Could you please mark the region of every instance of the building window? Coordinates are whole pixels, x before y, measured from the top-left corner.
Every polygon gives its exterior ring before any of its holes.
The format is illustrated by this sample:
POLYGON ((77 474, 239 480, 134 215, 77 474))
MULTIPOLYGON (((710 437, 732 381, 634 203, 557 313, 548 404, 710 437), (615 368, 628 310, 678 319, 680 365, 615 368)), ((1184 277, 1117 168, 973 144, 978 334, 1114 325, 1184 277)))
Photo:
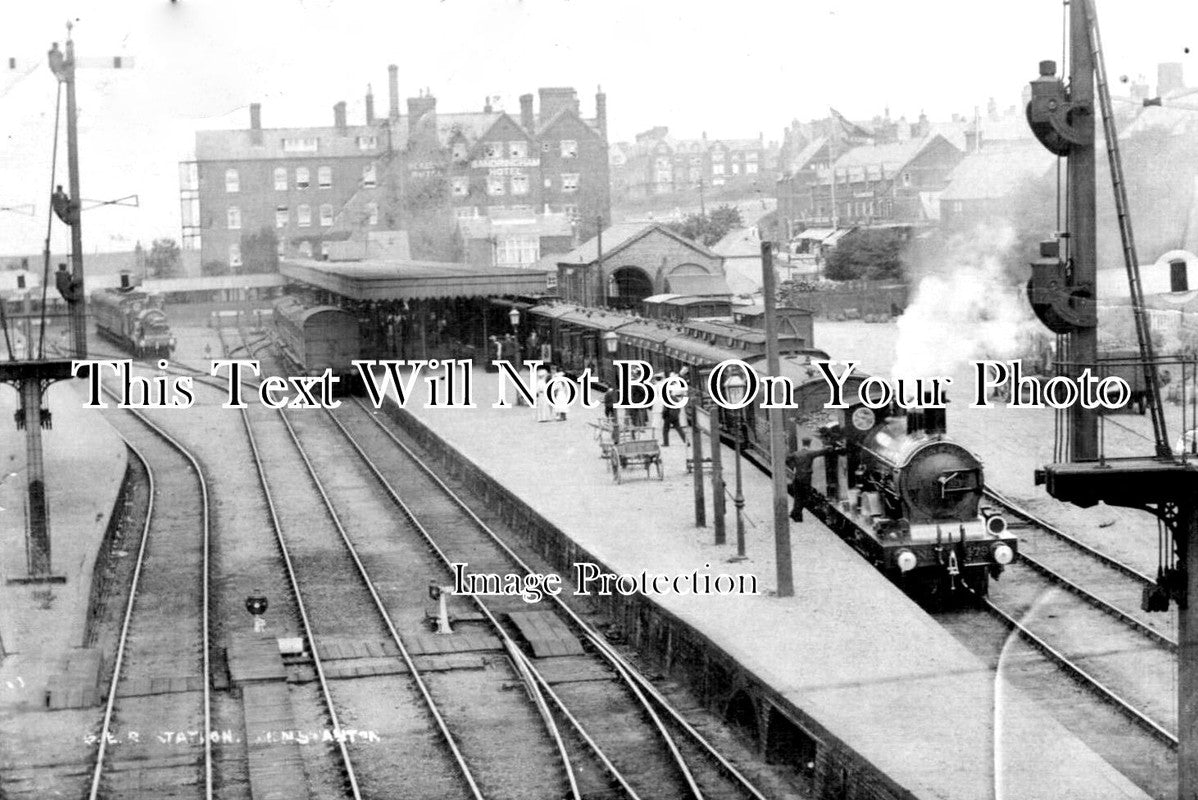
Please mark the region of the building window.
POLYGON ((746 174, 756 174, 758 171, 758 164, 755 162, 749 162, 745 164, 745 170, 746 174))
POLYGON ((484 157, 488 159, 501 158, 501 151, 502 143, 488 142, 484 144, 484 157))
POLYGON ((370 150, 378 148, 377 136, 373 135, 369 135, 365 136, 357 136, 357 144, 360 150, 370 150))
POLYGON ((277 255, 281 258, 286 256, 286 242, 284 238, 280 237, 277 240, 276 247, 277 255))
POLYGON ((528 158, 528 146, 527 142, 522 141, 508 142, 508 154, 510 158, 528 158))
POLYGON ((737 162, 733 162, 731 166, 731 170, 732 174, 737 175, 735 174, 740 174, 741 169, 741 165, 737 162))
POLYGON ((276 228, 285 228, 289 222, 289 211, 287 205, 280 205, 276 207, 276 228))
POLYGON ((578 146, 577 141, 571 140, 562 140, 560 143, 560 154, 562 158, 576 158, 578 154, 578 146))
POLYGON ((526 266, 536 263, 540 256, 539 251, 539 237, 532 235, 500 237, 496 243, 495 262, 497 266, 526 266))
POLYGON ((328 260, 329 252, 329 243, 324 241, 320 242, 320 251, 322 260, 328 260))
POLYGON ((377 184, 377 172, 376 165, 372 163, 363 169, 363 185, 367 188, 374 188, 377 184))
POLYGON ((511 195, 526 195, 529 191, 529 176, 525 174, 511 176, 511 195))
POLYGON ((902 182, 904 187, 909 187, 911 184, 911 173, 905 172, 902 176, 902 182))
POLYGON ((562 212, 570 218, 573 219, 578 219, 578 205, 568 204, 563 206, 562 207, 562 212))
POLYGON ((323 166, 318 168, 318 182, 319 188, 331 188, 332 184, 332 176, 331 167, 327 166, 323 166))
POLYGON ((500 196, 505 194, 505 182, 503 176, 488 176, 487 181, 487 194, 493 196, 500 196))
POLYGON ((320 221, 320 225, 326 227, 333 225, 333 206, 330 204, 322 204, 319 209, 320 221))
POLYGON ((712 171, 713 175, 723 175, 725 169, 723 163, 713 163, 712 167, 712 171))
POLYGON ((711 156, 713 162, 723 162, 725 153, 721 150, 713 150, 711 156))
POLYGON ((750 162, 754 162, 758 161, 758 153, 755 151, 750 151, 745 154, 745 158, 750 162))
POLYGON ((310 259, 312 256, 312 244, 308 241, 302 241, 299 245, 298 249, 300 257, 310 259))
POLYGON ((455 141, 452 146, 452 159, 459 162, 465 162, 468 158, 468 148, 465 142, 461 141, 455 141))
POLYGON ((373 226, 379 224, 379 207, 377 202, 368 202, 366 206, 369 224, 373 226))
POLYGON ((225 175, 225 184, 227 193, 235 193, 239 192, 239 175, 237 169, 227 169, 225 175))
POLYGON ((239 242, 234 242, 229 245, 229 261, 230 267, 238 267, 242 266, 242 260, 240 244, 239 242))
POLYGON ((235 206, 229 206, 227 209, 227 228, 231 230, 239 230, 241 227, 241 216, 239 207, 235 206))
POLYGON ((475 209, 471 206, 459 206, 455 208, 455 216, 459 219, 464 219, 473 218, 475 215, 475 209))
POLYGON ((309 227, 311 224, 311 210, 309 205, 303 204, 297 207, 297 223, 299 227, 309 227))
POLYGON ((288 176, 287 171, 284 167, 279 167, 274 169, 274 185, 276 191, 286 191, 288 187, 288 176))
POLYGON ((309 188, 310 182, 310 173, 308 168, 304 167, 296 168, 295 175, 295 185, 296 189, 305 189, 309 188))
POLYGON ((315 137, 299 137, 295 138, 283 138, 282 145, 285 152, 317 152, 318 148, 319 139, 315 137))
POLYGON ((579 174, 562 174, 562 192, 577 192, 579 185, 579 174))
POLYGON ((459 197, 468 196, 470 180, 468 176, 456 176, 451 178, 451 190, 452 196, 459 197))

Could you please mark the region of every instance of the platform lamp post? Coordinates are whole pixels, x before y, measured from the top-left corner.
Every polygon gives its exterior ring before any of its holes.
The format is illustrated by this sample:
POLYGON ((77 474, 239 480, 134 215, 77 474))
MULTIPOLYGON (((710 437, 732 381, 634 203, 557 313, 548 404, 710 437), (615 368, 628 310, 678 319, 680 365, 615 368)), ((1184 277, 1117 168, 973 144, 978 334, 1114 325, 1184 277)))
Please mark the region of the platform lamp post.
MULTIPOLYGON (((743 511, 745 502, 743 491, 741 455, 743 427, 743 410, 737 407, 736 412, 735 457, 735 474, 736 490, 733 502, 736 510, 736 523, 737 555, 729 559, 729 562, 743 561, 747 558, 746 553, 744 519, 743 511)), ((724 382, 725 393, 731 405, 738 405, 745 396, 747 385, 746 379, 737 373, 732 373, 724 382)))
MULTIPOLYGON (((523 363, 520 340, 519 327, 521 316, 519 309, 514 306, 509 312, 508 316, 512 329, 515 348, 515 365, 518 374, 523 368, 523 363)), ((523 405, 521 392, 517 391, 516 396, 516 405, 523 405)))
MULTIPOLYGON (((614 360, 616 354, 618 349, 618 335, 613 331, 609 330, 602 335, 604 346, 610 360, 614 360)), ((613 444, 618 442, 619 430, 619 414, 620 408, 613 408, 612 429, 612 440, 613 444)), ((612 383, 615 384, 615 373, 613 369, 613 378, 612 383)))

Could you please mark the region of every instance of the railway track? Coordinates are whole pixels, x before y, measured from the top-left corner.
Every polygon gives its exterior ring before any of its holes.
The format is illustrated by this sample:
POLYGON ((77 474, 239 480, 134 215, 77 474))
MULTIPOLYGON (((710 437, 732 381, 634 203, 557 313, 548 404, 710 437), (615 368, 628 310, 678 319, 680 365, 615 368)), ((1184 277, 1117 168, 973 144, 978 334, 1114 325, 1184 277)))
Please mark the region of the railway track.
MULTIPOLYGON (((546 597, 536 609, 551 600, 560 629, 582 645, 580 652, 550 658, 528 657, 519 641, 531 644, 518 620, 532 608, 519 597, 470 596, 492 630, 504 640, 514 660, 530 674, 554 706, 555 715, 604 763, 608 781, 606 791, 614 796, 674 798, 685 797, 765 797, 762 793, 669 705, 656 689, 559 597, 546 597)), ((467 561, 471 572, 502 574, 536 572, 520 558, 381 420, 358 401, 327 413, 387 495, 438 558, 446 581, 450 563, 467 561)))
POLYGON ((97 736, 97 747, 87 794, 88 800, 142 796, 212 798, 214 789, 214 737, 211 675, 210 496, 200 465, 186 447, 140 413, 131 412, 138 424, 117 426, 134 456, 144 464, 150 484, 150 498, 119 634, 106 703, 97 736))

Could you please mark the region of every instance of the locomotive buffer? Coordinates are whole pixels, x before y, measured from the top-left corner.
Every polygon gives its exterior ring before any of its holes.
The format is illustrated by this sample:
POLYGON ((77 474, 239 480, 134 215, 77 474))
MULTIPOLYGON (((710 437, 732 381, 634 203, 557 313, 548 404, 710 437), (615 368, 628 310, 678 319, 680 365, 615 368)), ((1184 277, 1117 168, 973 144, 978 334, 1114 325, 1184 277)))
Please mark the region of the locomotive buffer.
MULTIPOLYGON (((50 198, 50 209, 71 231, 71 270, 62 265, 55 277, 56 287, 69 306, 70 358, 45 358, 46 317, 45 286, 49 277, 50 231, 51 218, 47 228, 42 302, 36 348, 30 325, 25 353, 14 353, 5 307, 0 302, 0 325, 3 329, 7 360, 0 360, 0 381, 10 384, 19 392, 20 406, 15 415, 16 426, 26 434, 26 476, 27 480, 26 525, 27 576, 9 579, 21 583, 65 582, 65 577, 52 574, 49 511, 46 495, 41 429, 50 429, 52 420, 49 410, 43 407, 44 392, 52 382, 72 378, 71 362, 87 356, 77 131, 75 77, 76 67, 93 65, 77 63, 69 24, 64 54, 54 43, 46 58, 59 86, 59 103, 65 87, 69 194, 58 186, 50 198)), ((101 60, 96 64, 118 69, 131 65, 119 58, 101 60)), ((56 112, 54 149, 56 163, 58 133, 56 112)))
POLYGON ((1198 798, 1198 469, 1198 452, 1174 454, 1169 444, 1157 366, 1163 363, 1180 364, 1183 393, 1195 374, 1193 360, 1157 359, 1148 327, 1097 21, 1093 0, 1074 0, 1069 5, 1070 83, 1067 89, 1051 61, 1042 62, 1027 111, 1029 124, 1039 141, 1053 153, 1068 159, 1067 231, 1041 246, 1041 260, 1033 263, 1028 292, 1034 312, 1059 338, 1057 370, 1075 377, 1087 367, 1100 376, 1104 365, 1097 356, 1095 118, 1096 84, 1101 111, 1140 354, 1138 368, 1142 369, 1153 422, 1155 453, 1138 457, 1110 458, 1101 451, 1097 411, 1069 408, 1066 448, 1058 447, 1055 462, 1036 472, 1036 484, 1044 484, 1052 497, 1086 507, 1099 503, 1140 509, 1156 515, 1167 529, 1156 586, 1144 590, 1144 610, 1167 612, 1174 601, 1179 609, 1178 648, 1178 798, 1198 798))

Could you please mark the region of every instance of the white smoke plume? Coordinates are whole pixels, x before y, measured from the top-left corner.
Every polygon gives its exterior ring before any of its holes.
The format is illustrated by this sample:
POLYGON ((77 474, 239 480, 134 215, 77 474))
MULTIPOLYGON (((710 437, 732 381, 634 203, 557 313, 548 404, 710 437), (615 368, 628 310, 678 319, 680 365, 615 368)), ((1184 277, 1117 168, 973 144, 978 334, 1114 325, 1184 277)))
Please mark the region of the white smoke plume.
POLYGON ((1013 284, 1004 267, 1015 253, 1016 236, 1013 229, 1006 225, 999 227, 979 227, 969 234, 952 237, 931 264, 916 265, 912 281, 918 281, 912 302, 897 322, 898 332, 893 378, 933 377, 957 373, 971 360, 1016 358, 1028 349, 1029 341, 1043 328, 1033 315, 1022 283, 1013 284))

